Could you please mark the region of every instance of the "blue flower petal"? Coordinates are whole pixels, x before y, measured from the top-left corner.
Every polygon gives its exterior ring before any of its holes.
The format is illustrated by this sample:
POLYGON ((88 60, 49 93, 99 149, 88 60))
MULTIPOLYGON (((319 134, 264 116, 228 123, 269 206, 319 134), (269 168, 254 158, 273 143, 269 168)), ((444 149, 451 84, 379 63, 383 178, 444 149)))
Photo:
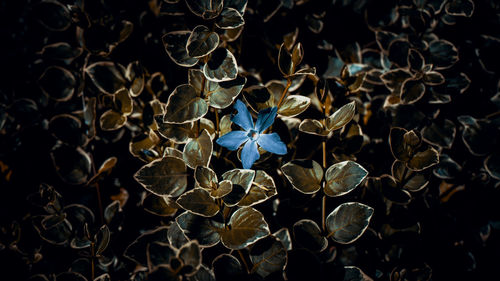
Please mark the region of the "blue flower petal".
POLYGON ((249 139, 246 132, 244 131, 232 131, 220 137, 216 140, 216 143, 228 149, 233 151, 238 149, 245 141, 249 140, 249 139))
POLYGON ((241 152, 241 158, 244 170, 245 169, 250 169, 255 161, 259 159, 260 155, 258 151, 257 145, 255 141, 248 141, 244 146, 241 152))
POLYGON ((237 110, 237 114, 233 115, 232 115, 230 120, 238 125, 242 128, 247 131, 253 129, 254 129, 253 119, 252 118, 250 113, 244 103, 240 100, 236 100, 236 102, 234 105, 234 109, 237 110))
POLYGON ((273 123, 277 114, 277 107, 273 107, 271 108, 267 108, 259 112, 255 127, 255 130, 261 133, 271 126, 273 123))
POLYGON ((258 140, 257 141, 258 144, 265 150, 275 154, 282 155, 286 154, 287 152, 287 146, 281 140, 278 134, 277 133, 273 133, 271 134, 264 134, 260 135, 258 140))

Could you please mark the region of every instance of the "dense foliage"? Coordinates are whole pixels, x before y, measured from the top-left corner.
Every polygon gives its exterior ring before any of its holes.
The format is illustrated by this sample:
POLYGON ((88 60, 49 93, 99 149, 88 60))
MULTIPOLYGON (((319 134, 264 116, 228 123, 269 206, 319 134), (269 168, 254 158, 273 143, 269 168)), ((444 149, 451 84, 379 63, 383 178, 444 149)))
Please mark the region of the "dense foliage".
POLYGON ((14 0, 0 2, 1 35, 0 134, 0 184, 1 188, 0 257, 3 280, 199 280, 479 280, 496 274, 495 264, 500 260, 500 212, 498 208, 500 177, 500 93, 499 89, 500 5, 495 1, 461 0, 142 0, 14 0))

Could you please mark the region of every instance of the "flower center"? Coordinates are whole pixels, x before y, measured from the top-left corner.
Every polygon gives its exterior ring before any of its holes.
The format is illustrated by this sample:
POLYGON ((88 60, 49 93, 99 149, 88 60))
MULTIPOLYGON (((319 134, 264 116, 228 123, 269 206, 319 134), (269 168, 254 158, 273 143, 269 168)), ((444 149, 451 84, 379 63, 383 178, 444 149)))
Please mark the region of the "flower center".
POLYGON ((260 136, 258 132, 254 130, 250 130, 248 134, 247 135, 252 141, 256 141, 259 137, 260 136))

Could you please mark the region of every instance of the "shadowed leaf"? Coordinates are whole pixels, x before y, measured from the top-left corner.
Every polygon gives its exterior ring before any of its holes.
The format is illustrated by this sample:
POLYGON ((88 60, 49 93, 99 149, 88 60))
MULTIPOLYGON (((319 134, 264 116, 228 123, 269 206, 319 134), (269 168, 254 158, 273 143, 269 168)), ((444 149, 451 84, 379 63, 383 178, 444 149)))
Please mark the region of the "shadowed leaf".
POLYGON ((126 85, 126 81, 124 76, 127 70, 121 65, 113 62, 102 61, 104 62, 98 62, 90 65, 85 68, 85 71, 92 81, 97 88, 102 92, 109 95, 112 95, 118 91, 118 90, 126 85))
POLYGON ((189 56, 186 49, 186 45, 191 34, 191 31, 175 31, 165 34, 162 38, 162 40, 166 51, 169 57, 177 64, 184 67, 189 67, 193 66, 198 63, 198 59, 189 56))
POLYGON ((362 270, 357 267, 353 266, 345 266, 344 268, 345 270, 344 281, 373 281, 373 279, 366 275, 362 270))
POLYGON ((287 253, 285 248, 281 242, 274 237, 267 237, 255 243, 250 251, 250 259, 253 265, 251 271, 256 273, 263 278, 266 278, 271 273, 283 270, 286 264, 287 260, 287 253))
POLYGON ((261 170, 256 170, 255 177, 249 190, 245 197, 240 201, 238 202, 238 206, 252 206, 262 202, 277 194, 276 187, 273 178, 265 172, 261 170))
POLYGON ((178 257, 183 261, 183 265, 184 269, 187 269, 184 274, 189 274, 195 272, 200 268, 201 262, 201 250, 199 247, 198 243, 195 241, 191 241, 183 245, 179 250, 178 257))
POLYGON ((183 154, 183 158, 186 163, 189 167, 193 169, 197 166, 207 166, 210 161, 212 154, 213 148, 213 144, 207 131, 203 130, 199 137, 191 139, 184 147, 183 154))
POLYGON ((184 209, 198 215, 206 217, 211 217, 217 214, 219 210, 219 208, 215 201, 210 195, 208 191, 202 188, 195 188, 185 193, 178 198, 176 202, 184 209))
POLYGON ((208 106, 206 102, 201 98, 197 94, 195 89, 191 85, 187 84, 182 84, 175 88, 168 100, 164 117, 164 122, 180 124, 195 121, 201 118, 206 114, 208 110, 208 106))
POLYGON ((61 144, 57 144, 52 150, 50 154, 55 168, 57 173, 61 178, 65 182, 71 184, 82 184, 86 182, 90 174, 92 161, 89 156, 82 148, 78 147, 76 149, 67 145, 61 144))
POLYGON ((185 189, 187 186, 186 164, 181 159, 174 157, 167 156, 165 158, 156 160, 142 167, 133 177, 147 190, 158 195, 168 195, 173 194, 185 189))
POLYGON ((102 114, 99 120, 101 128, 102 129, 106 131, 110 131, 119 129, 124 126, 127 121, 127 117, 118 112, 117 112, 112 109, 110 109, 102 114))
POLYGON ((241 280, 243 278, 244 274, 242 267, 238 259, 233 256, 229 254, 222 254, 213 259, 212 266, 215 274, 216 280, 221 281, 241 280))
POLYGON ((236 78, 238 73, 238 66, 235 58, 233 54, 228 50, 224 48, 219 48, 212 52, 209 59, 203 68, 203 72, 205 76, 208 80, 216 82, 220 82, 232 80, 236 78))
POLYGON ((229 229, 220 229, 221 240, 224 245, 225 246, 230 249, 237 250, 241 249, 265 237, 270 234, 269 228, 262 214, 258 211, 250 207, 242 207, 232 214, 228 225, 229 229))
POLYGON ((214 17, 218 16, 221 11, 223 7, 223 0, 186 0, 186 3, 189 9, 196 15, 206 20, 216 18, 214 17))
POLYGON ((177 215, 176 221, 179 227, 187 237, 191 240, 196 239, 202 247, 209 247, 213 246, 219 242, 220 240, 219 230, 224 227, 224 225, 212 219, 199 216, 193 214, 188 212, 185 212, 178 216, 177 215))
POLYGON ((294 188, 303 193, 307 194, 311 194, 315 193, 321 189, 321 183, 323 176, 323 169, 318 163, 313 160, 295 160, 284 165, 281 169, 294 188))
POLYGON ((207 55, 216 49, 219 43, 219 35, 215 32, 210 32, 209 28, 203 25, 199 25, 194 28, 192 32, 187 41, 187 45, 186 46, 187 52, 190 57, 197 58, 202 57, 207 55))
POLYGON ((245 23, 243 17, 237 10, 233 8, 229 8, 225 7, 222 11, 219 19, 216 23, 216 26, 222 29, 234 29, 244 25, 245 23))
POLYGON ((172 258, 175 258, 177 250, 167 243, 153 241, 147 245, 147 259, 149 268, 154 268, 160 265, 169 265, 172 258))
POLYGON ((50 66, 45 70, 41 76, 38 81, 39 84, 43 93, 49 97, 57 101, 66 101, 70 99, 73 95, 75 90, 76 82, 74 75, 66 69, 58 66, 50 66))
POLYGON ((408 168, 409 168, 415 171, 420 171, 427 168, 437 164, 438 162, 439 164, 439 155, 438 151, 431 147, 427 147, 426 149, 421 149, 416 152, 411 159, 407 164, 408 168))
POLYGON ((293 232, 296 242, 306 248, 312 251, 316 252, 320 252, 326 249, 328 242, 326 238, 322 235, 321 230, 317 224, 313 221, 308 219, 303 219, 293 224, 293 232))
POLYGON ((409 79, 404 82, 402 86, 401 99, 405 104, 411 104, 416 102, 422 98, 425 93, 426 88, 424 84, 417 80, 413 80, 409 79))
POLYGON ((330 131, 326 129, 320 121, 312 119, 304 119, 300 124, 298 129, 302 132, 315 135, 322 136, 327 136, 330 132, 330 131))
POLYGON ((355 202, 351 202, 347 203, 343 203, 328 215, 326 219, 326 225, 329 233, 327 237, 331 237, 335 241, 342 244, 348 244, 353 242, 363 234, 367 227, 374 211, 374 209, 366 205, 355 202))

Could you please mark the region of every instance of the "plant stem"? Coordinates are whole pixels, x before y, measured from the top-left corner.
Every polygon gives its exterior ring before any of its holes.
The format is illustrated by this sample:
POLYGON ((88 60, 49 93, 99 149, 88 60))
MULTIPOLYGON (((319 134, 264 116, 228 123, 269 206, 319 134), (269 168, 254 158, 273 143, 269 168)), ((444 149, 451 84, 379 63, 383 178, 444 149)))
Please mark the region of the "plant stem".
POLYGON ((216 125, 216 136, 219 137, 220 131, 220 126, 219 122, 220 122, 219 118, 218 109, 215 109, 216 125))
MULTIPOLYGON (((326 209, 326 196, 323 191, 321 211, 321 222, 322 230, 325 231, 326 229, 325 225, 326 209)), ((326 141, 323 137, 322 146, 322 156, 323 154, 322 161, 322 165, 324 171, 326 168, 326 141)), ((322 182, 323 190, 324 190, 326 184, 324 180, 322 182)))
POLYGON ((247 272, 248 273, 250 273, 250 271, 247 263, 245 258, 244 258, 243 254, 241 250, 237 250, 237 252, 238 252, 241 259, 244 265, 247 272))
POLYGON ((280 108, 284 100, 288 93, 288 91, 292 83, 292 80, 289 78, 287 78, 287 84, 278 103, 277 106, 278 110, 280 108))
POLYGON ((95 246, 94 242, 91 242, 91 280, 94 280, 95 278, 95 262, 94 257, 95 253, 95 246))

